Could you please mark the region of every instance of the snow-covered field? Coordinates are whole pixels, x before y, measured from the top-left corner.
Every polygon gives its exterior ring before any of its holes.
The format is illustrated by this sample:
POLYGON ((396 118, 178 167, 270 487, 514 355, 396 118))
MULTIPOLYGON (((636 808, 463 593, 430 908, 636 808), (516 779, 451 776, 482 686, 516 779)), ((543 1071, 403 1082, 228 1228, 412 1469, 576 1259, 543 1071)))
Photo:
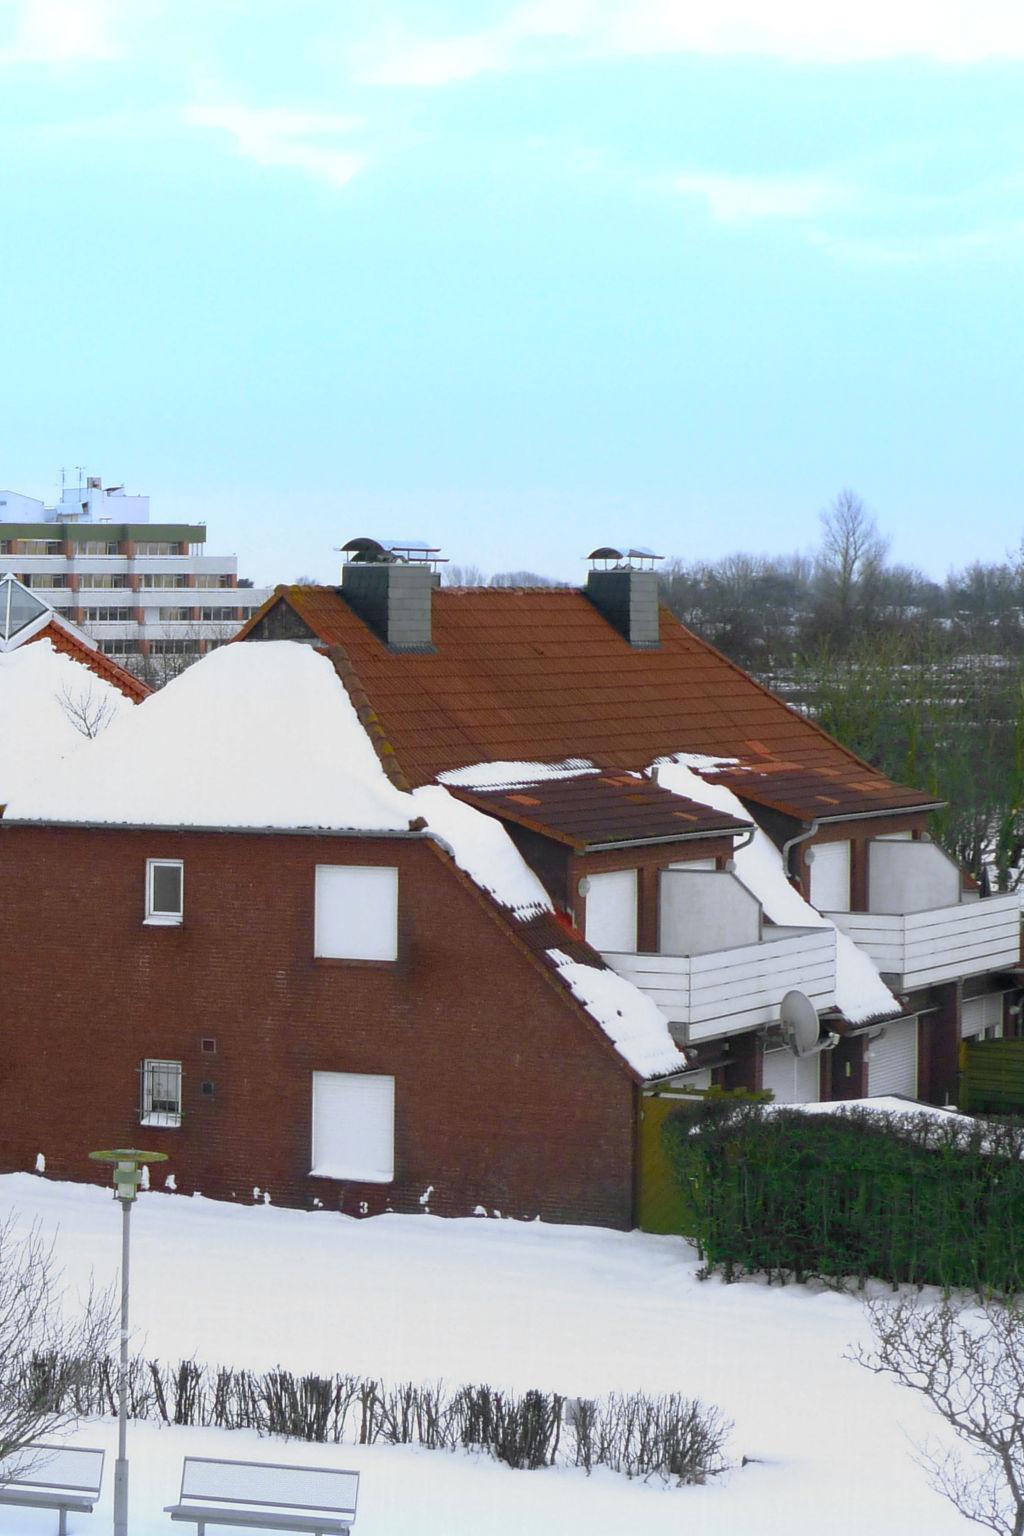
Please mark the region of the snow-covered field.
MULTIPOLYGON (((485 1458, 388 1447, 330 1447, 259 1439, 248 1433, 131 1426, 132 1536, 177 1530, 162 1510, 176 1495, 183 1453, 350 1466, 362 1471, 357 1536, 545 1536, 622 1536, 622 1532, 785 1535, 960 1536, 973 1528, 932 1492, 912 1458, 912 1442, 942 1430, 921 1402, 844 1359, 848 1347, 868 1334, 856 1299, 810 1288, 698 1282, 693 1251, 678 1239, 485 1219, 385 1216, 361 1222, 334 1214, 236 1206, 154 1192, 142 1195, 133 1218, 133 1321, 136 1347, 152 1357, 331 1372, 541 1388, 592 1396, 615 1390, 679 1391, 719 1405, 735 1423, 730 1454, 754 1459, 702 1489, 637 1485, 611 1472, 512 1471, 485 1458)), ((117 1278, 120 1214, 107 1192, 21 1174, 0 1177, 0 1217, 12 1210, 56 1236, 59 1259, 72 1285, 117 1278)), ((115 1426, 95 1421, 81 1427, 78 1443, 108 1446, 104 1499, 93 1517, 72 1519, 72 1533, 109 1529, 115 1426)), ((0 1528, 28 1536, 53 1532, 53 1514, 5 1512, 0 1528)))

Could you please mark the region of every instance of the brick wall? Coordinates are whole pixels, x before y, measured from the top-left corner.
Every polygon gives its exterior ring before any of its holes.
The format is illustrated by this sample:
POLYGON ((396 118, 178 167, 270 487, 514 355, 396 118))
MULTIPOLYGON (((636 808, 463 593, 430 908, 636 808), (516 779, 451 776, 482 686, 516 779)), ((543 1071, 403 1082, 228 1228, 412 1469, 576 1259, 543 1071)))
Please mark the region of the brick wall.
POLYGON ((248 1201, 257 1186, 277 1203, 342 1209, 350 1214, 417 1210, 429 1185, 431 1211, 467 1215, 478 1205, 510 1215, 626 1226, 632 1224, 635 1092, 628 1074, 588 1020, 512 938, 487 901, 428 843, 416 840, 13 827, 0 823, 0 887, 4 892, 0 955, 0 1168, 25 1170, 43 1151, 50 1175, 69 1178, 103 1177, 87 1165, 88 1150, 133 1142, 166 1152, 179 1190, 248 1201), (390 1185, 357 1185, 310 1178, 311 1075, 314 1070, 393 1074, 396 1079, 396 1178, 390 1185), (314 868, 317 863, 392 864, 400 869, 399 960, 389 965, 313 960, 314 868), (144 1057, 182 1061, 184 1124, 176 1129, 138 1126, 138 1069, 144 1057), (182 858, 185 866, 185 921, 181 927, 143 927, 145 863, 151 857, 182 858), (202 1040, 216 1040, 216 1054, 203 1053, 202 1040))

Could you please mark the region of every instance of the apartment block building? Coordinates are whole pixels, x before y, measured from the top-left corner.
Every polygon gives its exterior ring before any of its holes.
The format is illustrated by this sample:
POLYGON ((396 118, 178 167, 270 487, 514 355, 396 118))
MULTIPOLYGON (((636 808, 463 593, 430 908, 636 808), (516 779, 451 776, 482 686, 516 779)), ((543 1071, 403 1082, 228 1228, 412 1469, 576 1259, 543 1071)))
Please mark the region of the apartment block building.
POLYGON ((149 496, 126 494, 123 486, 104 486, 99 477, 88 477, 84 483, 64 487, 60 500, 52 506, 20 493, 0 490, 0 576, 9 573, 33 590, 60 616, 84 629, 105 655, 114 656, 136 670, 162 665, 174 670, 230 639, 269 594, 239 583, 236 555, 207 555, 205 524, 151 523, 149 496))

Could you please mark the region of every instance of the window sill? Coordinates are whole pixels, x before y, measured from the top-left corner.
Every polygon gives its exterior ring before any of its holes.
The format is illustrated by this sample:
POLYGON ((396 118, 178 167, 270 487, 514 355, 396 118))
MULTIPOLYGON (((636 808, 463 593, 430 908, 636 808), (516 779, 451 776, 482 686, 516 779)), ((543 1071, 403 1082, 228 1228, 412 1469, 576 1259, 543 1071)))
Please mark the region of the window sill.
POLYGON ((394 1174, 384 1176, 378 1173, 358 1172, 360 1173, 348 1172, 327 1168, 315 1168, 310 1171, 309 1177, 328 1179, 339 1182, 366 1184, 389 1184, 394 1182, 394 1174))
POLYGON ((151 1128, 180 1128, 182 1121, 181 1114, 174 1114, 163 1112, 159 1112, 140 1116, 140 1126, 151 1128))
POLYGON ((356 967, 376 969, 386 969, 397 965, 397 957, 382 959, 363 957, 339 957, 314 955, 313 961, 316 966, 329 968, 334 967, 356 967))
POLYGON ((179 927, 183 926, 183 917, 171 915, 151 915, 144 919, 143 926, 175 927, 179 927))

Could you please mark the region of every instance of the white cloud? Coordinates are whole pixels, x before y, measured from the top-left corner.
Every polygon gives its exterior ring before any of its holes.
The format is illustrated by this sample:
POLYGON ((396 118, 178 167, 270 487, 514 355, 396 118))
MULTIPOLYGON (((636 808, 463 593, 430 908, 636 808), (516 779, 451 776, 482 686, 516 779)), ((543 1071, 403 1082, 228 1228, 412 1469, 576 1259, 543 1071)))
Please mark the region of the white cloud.
POLYGON ((185 108, 184 119, 191 125, 226 132, 234 139, 237 153, 264 166, 294 168, 339 187, 348 183, 366 164, 366 155, 340 142, 361 125, 359 120, 341 115, 289 111, 271 108, 255 109, 229 104, 211 107, 196 105, 185 108))
POLYGON ((703 200, 713 218, 721 223, 736 224, 765 219, 806 221, 849 207, 856 195, 853 189, 838 181, 816 176, 760 176, 701 173, 694 172, 675 177, 674 185, 681 194, 703 200))
POLYGON ((0 34, 0 62, 59 65, 88 60, 107 60, 117 57, 121 50, 115 34, 115 24, 124 18, 125 12, 120 0, 0 0, 0 22, 12 22, 9 32, 5 26, 0 34))
POLYGON ((1019 0, 866 0, 845 7, 822 0, 708 0, 545 0, 510 6, 504 19, 488 28, 446 36, 391 39, 364 78, 378 84, 442 87, 488 73, 543 66, 569 59, 687 53, 716 56, 758 56, 808 63, 848 63, 919 57, 947 64, 968 64, 990 59, 1024 59, 1024 9, 1019 0))

